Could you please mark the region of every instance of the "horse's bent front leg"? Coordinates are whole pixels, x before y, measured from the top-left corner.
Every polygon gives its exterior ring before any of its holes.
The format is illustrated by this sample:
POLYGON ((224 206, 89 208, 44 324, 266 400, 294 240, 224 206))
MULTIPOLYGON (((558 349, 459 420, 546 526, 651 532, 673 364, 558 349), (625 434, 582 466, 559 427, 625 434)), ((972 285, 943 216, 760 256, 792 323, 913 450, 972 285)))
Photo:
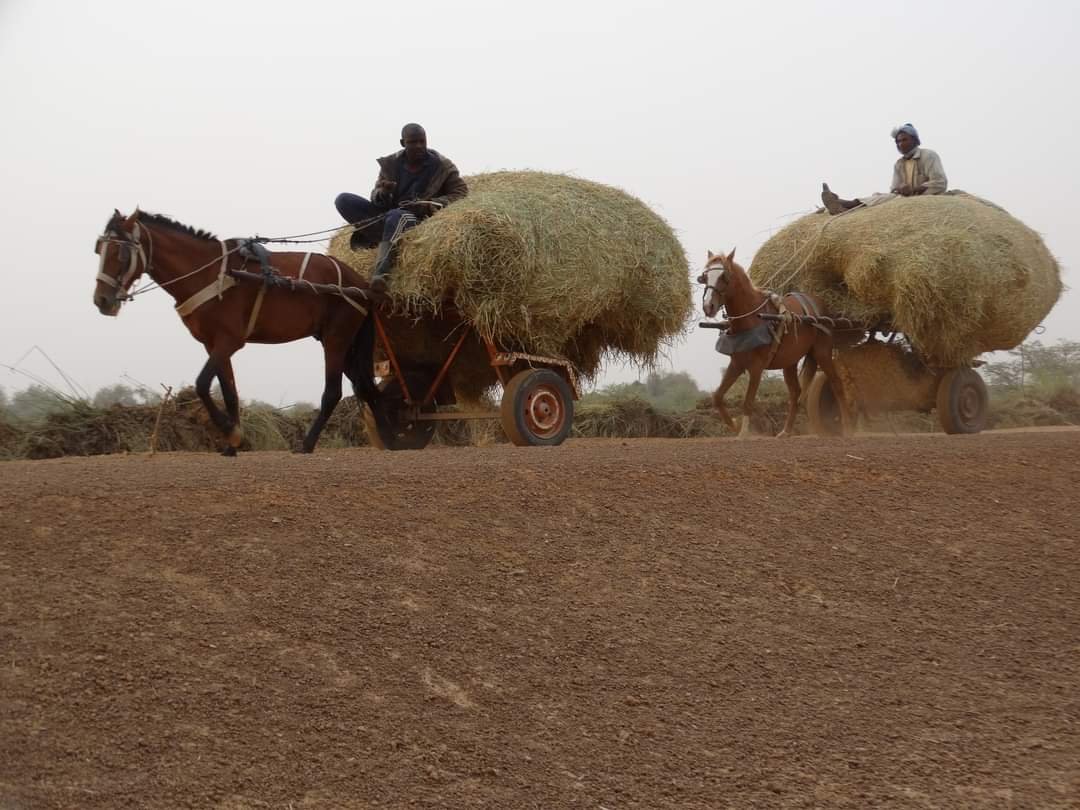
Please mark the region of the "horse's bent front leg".
POLYGON ((210 393, 211 383, 216 375, 222 383, 222 395, 226 402, 235 401, 236 412, 238 415, 238 398, 234 387, 231 382, 231 366, 229 359, 235 350, 223 351, 215 347, 196 379, 196 391, 212 421, 224 436, 228 444, 222 454, 234 457, 242 438, 237 422, 227 413, 218 408, 210 393), (229 385, 224 384, 229 379, 229 385))
POLYGON ((733 356, 724 372, 721 382, 712 396, 713 403, 723 421, 733 433, 737 428, 734 421, 731 417, 726 408, 723 400, 726 393, 736 381, 745 369, 744 364, 733 356))
POLYGON ((798 407, 799 398, 801 392, 797 365, 783 368, 783 373, 789 396, 787 415, 784 426, 776 438, 786 438, 792 435, 798 407))
POLYGON ((755 360, 749 370, 749 376, 746 393, 743 404, 743 411, 741 427, 738 435, 738 439, 744 439, 749 437, 751 433, 751 423, 756 395, 764 369, 764 362, 759 362, 755 360))

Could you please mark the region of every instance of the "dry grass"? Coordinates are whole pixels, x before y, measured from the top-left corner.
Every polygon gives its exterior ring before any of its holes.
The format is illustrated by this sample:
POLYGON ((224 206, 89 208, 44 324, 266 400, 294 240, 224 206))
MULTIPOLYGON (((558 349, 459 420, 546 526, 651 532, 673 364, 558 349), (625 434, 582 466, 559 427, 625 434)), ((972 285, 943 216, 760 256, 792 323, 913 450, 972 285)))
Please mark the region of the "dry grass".
MULTIPOLYGON (((398 316, 390 326, 391 339, 410 364, 439 364, 450 348, 447 338, 458 325, 458 315, 503 348, 569 359, 587 379, 596 373, 604 360, 615 357, 648 364, 683 330, 693 307, 686 254, 669 226, 643 203, 618 189, 567 176, 534 172, 500 172, 470 177, 470 195, 406 234, 390 289, 398 316)), ((478 341, 470 341, 450 380, 461 398, 473 401, 494 382, 485 350, 478 341)), ((345 231, 333 240, 330 252, 369 277, 374 261, 374 250, 351 251, 345 231)))
POLYGON ((900 199, 836 217, 816 213, 799 219, 768 240, 755 257, 749 272, 757 285, 781 291, 799 290, 820 295, 831 313, 868 321, 887 321, 910 338, 915 348, 931 363, 945 367, 966 364, 981 353, 1014 348, 1050 311, 1062 291, 1059 266, 1039 235, 1001 209, 967 194, 900 199))

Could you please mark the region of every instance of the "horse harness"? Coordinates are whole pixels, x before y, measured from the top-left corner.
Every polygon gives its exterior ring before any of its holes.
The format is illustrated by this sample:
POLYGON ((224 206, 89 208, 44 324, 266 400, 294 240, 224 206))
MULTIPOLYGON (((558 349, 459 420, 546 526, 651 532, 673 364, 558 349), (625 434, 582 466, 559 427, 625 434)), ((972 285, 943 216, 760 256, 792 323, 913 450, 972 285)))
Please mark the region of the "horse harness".
MULTIPOLYGON (((270 252, 257 239, 234 239, 220 241, 222 253, 218 275, 214 280, 194 294, 175 306, 175 310, 182 319, 188 317, 203 305, 215 299, 221 300, 225 291, 239 284, 228 272, 229 255, 239 253, 245 263, 254 260, 259 262, 265 280, 258 292, 244 335, 245 341, 254 331, 267 289, 279 271, 270 264, 270 252)), ((149 228, 145 231, 149 241, 149 251, 145 251, 142 241, 142 230, 136 221, 131 235, 111 229, 98 238, 99 268, 96 279, 117 290, 118 297, 132 298, 127 289, 139 272, 140 259, 143 271, 149 273, 153 255, 153 237, 149 228), (121 265, 125 263, 125 250, 128 254, 126 271, 115 279, 104 272, 108 249, 111 244, 119 245, 121 265)), ((342 268, 336 259, 328 255, 322 254, 332 263, 336 272, 336 285, 342 298, 363 315, 368 315, 367 309, 344 294, 342 268)), ((306 252, 298 274, 298 280, 310 284, 304 277, 313 253, 306 252)), ((192 275, 214 263, 211 262, 186 275, 192 275)))
MULTIPOLYGON (((765 368, 770 366, 779 350, 781 344, 789 329, 797 333, 799 322, 796 316, 784 302, 788 299, 793 299, 800 305, 804 314, 819 318, 823 314, 815 301, 809 296, 800 292, 792 292, 782 295, 767 290, 766 297, 762 303, 749 312, 728 317, 729 321, 749 317, 771 304, 776 310, 781 320, 770 323, 763 323, 743 332, 737 333, 729 331, 723 333, 718 337, 715 349, 720 353, 731 355, 753 350, 765 345, 771 345, 765 368)), ((828 335, 832 331, 822 323, 812 323, 813 327, 828 335)))
POLYGON ((126 295, 126 291, 139 271, 138 262, 142 261, 144 270, 148 271, 151 265, 153 253, 153 238, 151 232, 147 229, 150 247, 148 256, 142 244, 142 232, 137 222, 130 237, 122 231, 117 232, 110 228, 97 239, 97 251, 99 255, 99 267, 96 279, 118 291, 118 295, 122 294, 126 295), (127 268, 123 274, 115 278, 109 276, 104 272, 109 246, 114 244, 118 246, 120 263, 125 264, 125 251, 128 255, 127 268))

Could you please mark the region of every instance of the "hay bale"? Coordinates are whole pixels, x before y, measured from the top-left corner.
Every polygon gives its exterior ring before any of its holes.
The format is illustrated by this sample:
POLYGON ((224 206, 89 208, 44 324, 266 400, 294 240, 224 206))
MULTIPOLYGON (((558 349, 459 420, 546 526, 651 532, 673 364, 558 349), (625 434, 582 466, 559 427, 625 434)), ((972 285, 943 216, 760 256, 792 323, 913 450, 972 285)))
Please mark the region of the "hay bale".
POLYGON ((797 290, 820 295, 830 313, 868 321, 887 321, 906 335, 928 362, 946 367, 964 364, 983 352, 1009 349, 1018 346, 1051 309, 1062 292, 1059 266, 1039 235, 999 207, 960 192, 941 196, 905 198, 835 217, 822 213, 802 217, 769 239, 756 254, 749 272, 756 285, 782 292, 797 290))
MULTIPOLYGON (((643 203, 621 190, 568 176, 535 172, 499 172, 469 177, 470 194, 406 234, 390 289, 397 317, 389 329, 396 348, 411 362, 439 364, 448 351, 448 338, 456 326, 453 311, 474 325, 480 336, 493 340, 501 348, 569 359, 587 379, 596 374, 605 358, 627 359, 648 365, 684 327, 692 308, 688 263, 682 247, 669 226, 643 203)), ((465 350, 450 381, 471 400, 495 381, 484 346, 476 342, 465 350)), ((369 278, 374 262, 374 250, 351 251, 346 230, 332 241, 330 253, 369 278)))

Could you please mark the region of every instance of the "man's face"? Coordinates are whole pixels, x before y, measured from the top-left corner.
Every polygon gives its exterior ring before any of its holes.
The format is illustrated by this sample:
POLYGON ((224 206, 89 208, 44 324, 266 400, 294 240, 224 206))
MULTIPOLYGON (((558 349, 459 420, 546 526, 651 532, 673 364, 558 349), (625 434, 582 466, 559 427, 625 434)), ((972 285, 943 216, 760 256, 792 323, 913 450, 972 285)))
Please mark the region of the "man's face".
POLYGON ((902 154, 906 154, 912 150, 916 145, 913 137, 908 132, 902 132, 897 135, 895 140, 898 151, 902 154))
POLYGON ((418 163, 423 161, 427 153, 426 134, 422 132, 410 131, 403 136, 401 143, 405 151, 406 160, 411 163, 418 163))

